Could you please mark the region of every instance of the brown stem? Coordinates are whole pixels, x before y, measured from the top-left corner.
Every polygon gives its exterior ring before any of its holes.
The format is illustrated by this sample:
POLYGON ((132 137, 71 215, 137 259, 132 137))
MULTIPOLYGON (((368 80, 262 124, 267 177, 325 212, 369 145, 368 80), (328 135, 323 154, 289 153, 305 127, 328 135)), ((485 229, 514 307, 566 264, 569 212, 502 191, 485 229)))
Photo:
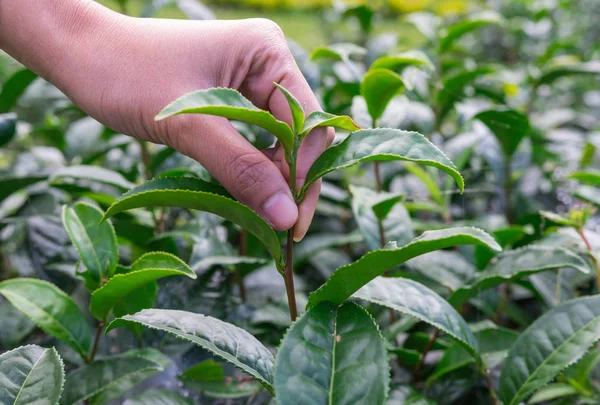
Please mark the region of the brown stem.
POLYGON ((292 321, 295 321, 297 317, 297 308, 294 285, 293 272, 293 250, 294 242, 293 238, 294 232, 294 226, 288 232, 287 236, 286 257, 285 280, 285 287, 286 287, 290 316, 292 321))
POLYGON ((504 291, 498 306, 497 312, 494 318, 494 323, 499 324, 502 319, 502 316, 504 312, 509 299, 510 291, 510 282, 508 282, 505 286, 504 291))
POLYGON ((87 364, 91 363, 94 359, 96 355, 100 339, 101 339, 102 333, 102 327, 103 329, 105 323, 103 322, 98 322, 96 329, 96 332, 92 348, 90 353, 88 357, 85 361, 87 364))
MULTIPOLYGON (((245 303, 247 299, 245 286, 244 282, 244 278, 239 269, 236 272, 240 291, 240 295, 241 301, 245 303)), ((244 229, 242 229, 240 235, 240 242, 239 240, 240 248, 240 256, 246 256, 247 252, 247 231, 244 229)))
POLYGON ((485 374, 486 381, 490 395, 492 401, 492 405, 497 405, 498 403, 497 395, 492 382, 490 370, 488 369, 484 371, 484 376, 485 374))
POLYGON ((505 215, 509 225, 512 225, 514 221, 513 215, 512 194, 512 180, 511 161, 510 157, 506 156, 505 159, 505 173, 504 186, 505 208, 505 215))
POLYGON ((150 169, 152 157, 148 149, 146 141, 141 140, 137 140, 140 147, 141 156, 144 173, 146 180, 150 180, 153 176, 153 175, 150 169))
POLYGON ((600 264, 594 254, 593 249, 590 243, 585 234, 583 227, 582 227, 577 230, 583 241, 585 245, 591 260, 595 268, 596 274, 596 279, 598 291, 600 291, 600 264))
POLYGON ((427 355, 431 350, 440 333, 440 330, 436 328, 430 337, 427 343, 419 360, 414 369, 413 376, 413 382, 418 381, 420 371, 424 364, 427 355))

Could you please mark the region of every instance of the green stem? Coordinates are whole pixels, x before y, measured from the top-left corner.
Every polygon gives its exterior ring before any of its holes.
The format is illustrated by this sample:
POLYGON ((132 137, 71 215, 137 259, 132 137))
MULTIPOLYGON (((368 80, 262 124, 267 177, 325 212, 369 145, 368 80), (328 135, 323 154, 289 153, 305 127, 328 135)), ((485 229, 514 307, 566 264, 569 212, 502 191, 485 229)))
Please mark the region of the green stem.
MULTIPOLYGON (((293 227, 287 231, 286 258, 286 263, 284 276, 289 308, 290 317, 293 322, 297 319, 297 307, 294 284, 293 271, 293 259, 294 237, 294 231, 295 227, 293 227)), ((294 199, 297 203, 296 174, 296 166, 299 147, 299 142, 296 140, 294 147, 293 154, 288 160, 290 175, 289 185, 294 199)))
POLYGON ((499 304, 497 312, 494 318, 494 322, 497 324, 500 324, 504 312, 509 299, 511 286, 510 287, 510 282, 507 282, 504 288, 504 291, 500 301, 499 304))
POLYGON ((504 186, 505 208, 505 215, 509 225, 512 225, 514 221, 513 207, 512 202, 512 178, 511 161, 511 157, 505 155, 504 186))
POLYGON ((496 405, 498 404, 498 400, 496 392, 494 388, 493 383, 491 378, 491 374, 489 369, 484 370, 484 374, 492 402, 492 405, 496 405))
POLYGON ((97 324, 95 337, 91 351, 88 357, 85 361, 88 364, 92 362, 95 358, 99 344, 102 334, 102 329, 104 326, 105 322, 98 322, 97 324))
MULTIPOLYGON (((237 280, 240 291, 240 297, 242 302, 245 303, 247 299, 244 281, 244 278, 239 269, 236 270, 237 280)), ((240 256, 246 256, 247 252, 247 231, 244 229, 242 229, 240 235, 240 242, 239 240, 240 248, 240 256)))
POLYGON ((585 245, 591 260, 594 266, 596 274, 596 280, 598 291, 600 291, 600 264, 594 253, 593 249, 590 243, 585 234, 583 227, 582 227, 577 230, 585 245))

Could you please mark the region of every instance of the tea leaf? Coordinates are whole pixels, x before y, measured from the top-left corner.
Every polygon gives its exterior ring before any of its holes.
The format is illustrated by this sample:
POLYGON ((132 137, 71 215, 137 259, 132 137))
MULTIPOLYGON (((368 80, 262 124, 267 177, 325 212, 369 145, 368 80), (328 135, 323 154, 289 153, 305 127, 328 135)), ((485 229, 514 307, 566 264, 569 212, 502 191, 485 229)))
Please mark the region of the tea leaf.
POLYGON ((596 75, 600 74, 600 61, 595 60, 592 61, 567 65, 561 65, 550 68, 544 71, 540 78, 535 82, 539 85, 544 84, 548 84, 564 76, 583 75, 596 75))
POLYGON ((60 357, 54 348, 46 349, 37 346, 31 345, 18 348, 0 355, 0 386, 2 390, 0 394, 0 403, 8 405, 27 405, 40 404, 57 405, 63 388, 64 380, 64 367, 60 357))
POLYGON ((154 118, 158 121, 178 114, 207 114, 245 122, 259 126, 271 133, 278 139, 286 151, 294 150, 294 135, 291 129, 285 122, 278 120, 269 112, 256 107, 236 90, 225 88, 213 88, 206 90, 195 91, 182 96, 167 106, 154 118))
POLYGON ((248 374, 254 377, 268 390, 272 392, 272 378, 273 356, 269 350, 265 347, 254 337, 244 330, 233 325, 211 317, 183 311, 171 310, 150 309, 114 320, 107 328, 107 332, 117 327, 130 323, 136 323, 150 328, 164 331, 191 342, 207 350, 237 367, 248 374))
POLYGON ((318 127, 332 127, 349 131, 353 131, 361 128, 348 116, 339 116, 320 111, 314 111, 307 116, 302 130, 298 136, 301 140, 313 130, 318 127))
POLYGON ((555 307, 539 318, 524 331, 510 351, 503 367, 499 383, 499 397, 506 405, 516 405, 525 400, 546 384, 550 382, 568 366, 579 361, 600 338, 600 294, 571 300, 555 307))
POLYGON ((4 200, 7 197, 14 192, 33 184, 43 181, 47 179, 47 175, 43 174, 33 174, 26 176, 0 176, 0 201, 4 200))
POLYGON ((573 268, 583 273, 589 273, 590 269, 588 264, 576 254, 566 249, 558 247, 534 246, 533 245, 504 253, 498 257, 496 261, 492 261, 483 272, 478 273, 475 279, 471 281, 468 285, 462 286, 453 293, 449 300, 454 307, 458 307, 473 297, 486 290, 497 286, 505 282, 516 280, 539 272, 567 267, 573 268))
POLYGON ((435 327, 448 334, 460 344, 481 364, 478 344, 467 324, 458 312, 438 294, 421 284, 412 280, 400 278, 379 277, 371 281, 355 293, 351 297, 388 307, 400 312, 413 316, 435 327))
POLYGON ((367 50, 364 48, 354 44, 350 43, 336 43, 338 44, 333 44, 326 47, 318 47, 314 49, 311 55, 310 59, 313 60, 324 58, 329 58, 334 60, 343 61, 349 61, 352 56, 363 56, 367 54, 367 50))
POLYGON ((98 320, 104 320, 113 308, 125 299, 133 292, 161 278, 177 275, 186 276, 193 279, 197 278, 195 272, 184 262, 175 256, 162 252, 152 252, 144 255, 134 262, 128 272, 124 274, 118 274, 111 278, 100 288, 92 293, 90 307, 90 311, 98 320))
POLYGON ((409 66, 413 66, 426 68, 428 70, 433 70, 434 66, 429 57, 421 51, 417 50, 412 50, 395 55, 383 56, 375 60, 369 69, 387 69, 398 72, 409 66))
POLYGON ((481 66, 469 71, 463 71, 447 78, 443 81, 442 86, 437 95, 437 103, 439 106, 439 122, 441 122, 451 110, 455 103, 464 97, 466 87, 482 76, 492 73, 496 70, 489 66, 481 66))
POLYGON ((462 193, 464 189, 464 180, 452 162, 435 146, 422 135, 414 132, 392 129, 367 129, 351 133, 343 142, 328 149, 315 161, 309 170, 305 183, 300 192, 300 197, 303 198, 310 185, 329 172, 353 166, 361 162, 374 161, 391 161, 395 160, 410 161, 438 168, 453 177, 462 193))
POLYGON ((163 206, 173 206, 204 211, 218 215, 238 225, 247 230, 259 239, 267 248, 273 257, 281 272, 284 267, 283 260, 278 237, 273 229, 264 220, 248 207, 228 197, 226 191, 220 187, 195 178, 180 177, 178 178, 162 178, 149 181, 131 190, 123 195, 112 205, 107 209, 104 219, 108 218, 116 214, 133 208, 163 206))
POLYGON ((13 113, 7 114, 0 114, 0 147, 10 142, 13 138, 16 132, 16 128, 17 116, 13 113))
POLYGON ((104 184, 118 188, 123 191, 135 187, 135 184, 129 181, 119 173, 99 166, 81 165, 75 165, 77 166, 72 166, 61 168, 52 173, 49 179, 50 184, 58 184, 63 183, 65 179, 84 180, 104 184))
POLYGON ((497 138, 506 157, 510 158, 516 151, 520 143, 530 133, 530 125, 526 116, 514 110, 502 109, 490 110, 479 113, 474 118, 483 122, 492 132, 497 138))
POLYGON ((384 249, 372 251, 366 254, 360 259, 348 265, 338 268, 327 282, 309 296, 308 308, 312 307, 323 301, 330 301, 336 304, 340 304, 369 282, 389 270, 417 256, 433 251, 460 245, 484 245, 496 250, 502 250, 493 238, 483 231, 475 228, 464 227, 425 232, 410 243, 402 247, 397 247, 394 242, 389 243, 384 249))
POLYGON ((586 171, 577 171, 570 174, 568 178, 574 179, 591 185, 600 187, 600 171, 596 170, 588 170, 586 171))
POLYGON ((193 405, 192 399, 186 398, 175 392, 164 389, 153 389, 155 388, 144 391, 143 393, 139 394, 132 398, 126 400, 122 405, 193 405))
POLYGON ((329 303, 321 303, 310 310, 291 326, 286 334, 278 351, 275 367, 275 392, 279 405, 328 404, 343 404, 356 403, 358 397, 365 404, 384 404, 387 395, 389 379, 389 368, 383 339, 374 321, 364 309, 353 303, 346 303, 339 308, 329 303))
POLYGON ((290 108, 292 119, 292 129, 295 134, 299 134, 302 129, 303 129, 305 120, 305 113, 303 107, 299 101, 286 89, 278 83, 274 83, 276 87, 280 90, 285 97, 288 102, 290 108))
POLYGON ((69 296, 52 284, 41 280, 22 278, 17 278, 0 283, 0 292, 9 302, 26 315, 39 327, 47 333, 64 342, 76 351, 82 358, 86 358, 91 344, 91 334, 86 318, 74 301, 69 296))
POLYGON ((402 77, 390 70, 386 69, 371 69, 363 77, 361 84, 360 91, 366 102, 368 111, 374 123, 380 117, 393 97, 403 90, 405 86, 402 77))
POLYGON ((498 13, 491 11, 485 11, 478 14, 472 15, 472 16, 449 27, 447 33, 440 39, 439 48, 441 52, 447 51, 458 38, 483 26, 492 24, 497 25, 503 25, 504 19, 498 13))
POLYGON ((0 93, 0 113, 5 113, 11 110, 16 104, 18 100, 22 95, 30 84, 39 76, 27 69, 23 69, 14 74, 2 83, 2 87, 0 93))
POLYGON ((237 382, 235 378, 226 379, 222 365, 212 360, 206 360, 191 367, 184 371, 179 377, 186 387, 203 393, 207 396, 217 398, 240 398, 249 396, 257 392, 261 389, 260 385, 254 381, 248 382, 247 381, 237 382))
POLYGON ((73 244, 79 253, 82 261, 95 282, 99 282, 104 278, 110 278, 114 273, 118 259, 118 252, 115 232, 112 224, 108 221, 100 223, 103 217, 103 213, 97 208, 87 204, 79 202, 71 207, 64 205, 62 215, 62 221, 67 232, 73 244))

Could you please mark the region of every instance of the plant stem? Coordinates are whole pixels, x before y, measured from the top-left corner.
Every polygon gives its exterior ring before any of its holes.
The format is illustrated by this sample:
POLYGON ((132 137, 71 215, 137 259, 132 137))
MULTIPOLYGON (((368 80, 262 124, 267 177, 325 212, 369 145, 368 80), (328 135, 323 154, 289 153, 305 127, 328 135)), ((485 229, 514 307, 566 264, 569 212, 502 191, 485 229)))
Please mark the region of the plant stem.
MULTIPOLYGON (((247 299, 245 287, 244 282, 244 278, 238 268, 236 271, 237 279, 240 291, 240 297, 242 302, 245 303, 247 299)), ((247 231, 244 229, 242 229, 240 235, 240 239, 239 243, 240 247, 240 256, 246 256, 247 252, 247 231)))
POLYGON ((293 272, 293 246, 294 242, 293 238, 294 232, 294 226, 288 232, 287 236, 286 257, 285 280, 285 284, 286 288, 289 307, 290 316, 292 321, 295 321, 297 317, 297 308, 294 285, 293 272))
POLYGON ((88 357, 85 361, 87 364, 91 363, 94 359, 96 355, 100 339, 101 339, 102 333, 102 327, 103 329, 105 323, 103 322, 98 322, 97 324, 95 337, 91 351, 88 357))
POLYGON ((512 181, 511 158, 507 156, 505 157, 504 186, 505 208, 505 214, 508 224, 512 225, 514 220, 513 216, 512 195, 512 181))
POLYGON ((503 314, 509 299, 510 291, 510 282, 507 282, 505 285, 503 294, 499 303, 497 312, 494 318, 494 323, 499 324, 502 319, 503 314))
POLYGON ((497 405, 498 403, 497 395, 492 382, 490 370, 486 369, 484 372, 485 377, 488 388, 492 402, 492 405, 497 405))
POLYGON ((583 241, 585 245, 591 260, 595 268, 596 276, 596 280, 598 291, 600 291, 600 264, 594 253, 591 245, 585 234, 583 227, 582 227, 577 230, 583 241))
POLYGON ((152 157, 148 149, 146 141, 141 140, 137 140, 140 147, 140 150, 145 179, 145 180, 149 180, 153 177, 152 173, 150 169, 152 157))
POLYGON ((413 376, 413 382, 417 381, 419 377, 419 373, 425 362, 426 356, 431 350, 439 335, 440 331, 437 327, 430 337, 427 343, 419 360, 414 369, 413 376))

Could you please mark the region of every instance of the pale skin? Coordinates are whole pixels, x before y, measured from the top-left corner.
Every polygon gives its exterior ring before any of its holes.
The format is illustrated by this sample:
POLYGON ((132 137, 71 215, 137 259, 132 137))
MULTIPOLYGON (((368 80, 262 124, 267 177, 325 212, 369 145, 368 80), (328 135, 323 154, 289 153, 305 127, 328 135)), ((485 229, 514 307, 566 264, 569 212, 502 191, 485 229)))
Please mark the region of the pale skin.
MULTIPOLYGON (((291 119, 288 103, 272 82, 280 83, 299 99, 307 113, 320 109, 319 103, 296 65, 279 27, 270 20, 256 19, 229 21, 194 21, 133 18, 116 13, 90 0, 0 0, 0 48, 63 91, 77 106, 108 127, 139 139, 169 146, 201 163, 236 198, 254 210, 278 230, 286 230, 294 226, 294 238, 297 242, 305 235, 312 220, 320 191, 320 183, 313 185, 300 205, 296 207, 288 187, 288 170, 281 148, 259 151, 241 136, 226 119, 201 115, 183 115, 156 122, 153 117, 165 106, 180 96, 191 91, 216 87, 227 87, 237 89, 259 107, 270 111, 278 118, 290 123, 291 119)), ((311 164, 333 140, 332 130, 317 129, 306 137, 300 150, 297 172, 297 184, 301 185, 311 164)))

